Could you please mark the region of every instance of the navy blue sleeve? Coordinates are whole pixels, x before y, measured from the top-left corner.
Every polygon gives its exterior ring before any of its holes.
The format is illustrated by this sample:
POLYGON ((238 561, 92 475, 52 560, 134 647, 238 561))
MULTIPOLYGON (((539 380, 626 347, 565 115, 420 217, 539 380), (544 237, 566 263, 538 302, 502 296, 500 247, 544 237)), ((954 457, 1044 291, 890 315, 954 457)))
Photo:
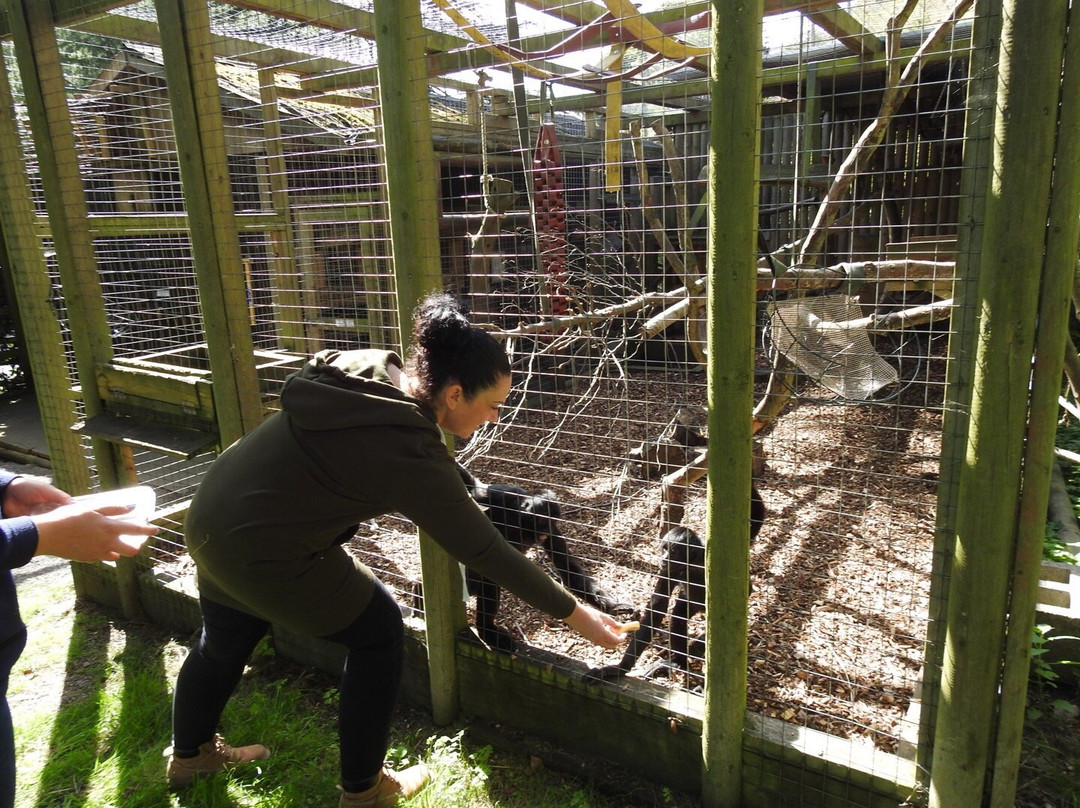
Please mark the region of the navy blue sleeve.
POLYGON ((3 497, 7 487, 17 475, 0 469, 0 569, 9 570, 26 565, 34 556, 37 550, 38 536, 36 525, 29 516, 7 518, 3 516, 2 507, 3 497))

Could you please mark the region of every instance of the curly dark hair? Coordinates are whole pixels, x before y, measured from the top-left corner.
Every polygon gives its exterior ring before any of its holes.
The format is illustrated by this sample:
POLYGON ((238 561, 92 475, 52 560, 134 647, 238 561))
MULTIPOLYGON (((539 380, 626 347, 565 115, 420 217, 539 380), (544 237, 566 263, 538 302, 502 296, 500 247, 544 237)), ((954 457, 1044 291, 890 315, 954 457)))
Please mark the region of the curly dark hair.
POLYGON ((413 340, 409 350, 407 365, 414 395, 424 401, 432 401, 445 386, 452 383, 460 384, 465 398, 470 399, 511 373, 510 364, 503 347, 488 333, 471 325, 461 304, 454 296, 442 292, 429 294, 413 311, 413 340))

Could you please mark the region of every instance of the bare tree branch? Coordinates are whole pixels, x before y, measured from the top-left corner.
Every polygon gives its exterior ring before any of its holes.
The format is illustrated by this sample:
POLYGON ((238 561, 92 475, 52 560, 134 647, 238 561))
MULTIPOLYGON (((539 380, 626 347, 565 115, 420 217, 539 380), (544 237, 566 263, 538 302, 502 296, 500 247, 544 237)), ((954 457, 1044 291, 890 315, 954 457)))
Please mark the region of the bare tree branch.
POLYGON ((958 0, 950 13, 922 44, 901 72, 896 61, 902 29, 915 4, 914 0, 908 0, 902 12, 890 21, 886 37, 888 60, 888 80, 877 117, 865 129, 839 168, 828 191, 819 206, 813 223, 803 242, 797 264, 807 264, 815 253, 819 252, 830 227, 836 217, 838 205, 848 193, 855 179, 884 139, 893 115, 916 83, 924 59, 937 48, 971 6, 975 0, 958 0))

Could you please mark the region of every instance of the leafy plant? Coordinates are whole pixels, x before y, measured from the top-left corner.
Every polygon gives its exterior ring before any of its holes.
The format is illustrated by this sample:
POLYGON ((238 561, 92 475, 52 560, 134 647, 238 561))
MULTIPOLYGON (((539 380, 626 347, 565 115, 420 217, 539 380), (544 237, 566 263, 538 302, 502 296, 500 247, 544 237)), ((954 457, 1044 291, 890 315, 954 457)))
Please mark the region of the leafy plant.
POLYGON ((1078 561, 1067 543, 1060 537, 1058 525, 1049 521, 1046 524, 1046 532, 1043 549, 1043 556, 1044 560, 1070 564, 1074 564, 1078 561))
POLYGON ((1036 682, 1042 685, 1053 685, 1059 680, 1060 675, 1054 667, 1065 665, 1080 665, 1080 660, 1074 660, 1068 659, 1051 662, 1045 658, 1049 649, 1049 643, 1064 640, 1080 640, 1080 638, 1069 635, 1062 635, 1048 636, 1048 632, 1052 627, 1048 624, 1037 624, 1034 628, 1031 655, 1031 672, 1036 682))
POLYGON ((1052 684, 1059 678, 1059 674, 1045 658, 1048 649, 1047 645, 1048 641, 1046 633, 1050 626, 1043 624, 1034 626, 1031 654, 1031 673, 1036 683, 1043 685, 1052 684))

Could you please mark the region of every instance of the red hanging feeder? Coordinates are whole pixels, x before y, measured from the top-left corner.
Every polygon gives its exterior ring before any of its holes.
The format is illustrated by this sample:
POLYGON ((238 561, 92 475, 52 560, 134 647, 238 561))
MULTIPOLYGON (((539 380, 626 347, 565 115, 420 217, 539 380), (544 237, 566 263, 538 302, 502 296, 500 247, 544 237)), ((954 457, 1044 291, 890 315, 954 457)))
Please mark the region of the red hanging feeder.
POLYGON ((536 228, 541 265, 548 281, 552 315, 558 316, 567 314, 568 308, 565 283, 567 275, 566 208, 563 187, 563 172, 554 123, 541 123, 533 160, 533 188, 536 216, 536 228))

